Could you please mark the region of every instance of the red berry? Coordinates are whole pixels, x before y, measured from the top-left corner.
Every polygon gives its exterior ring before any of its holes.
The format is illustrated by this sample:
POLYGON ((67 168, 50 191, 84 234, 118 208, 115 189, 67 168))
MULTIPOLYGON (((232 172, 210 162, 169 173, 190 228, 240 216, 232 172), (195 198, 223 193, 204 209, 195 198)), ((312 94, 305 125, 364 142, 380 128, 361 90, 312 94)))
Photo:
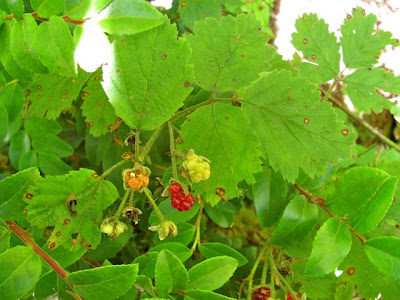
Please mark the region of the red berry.
POLYGON ((261 287, 259 288, 253 292, 252 299, 253 300, 264 300, 268 299, 271 295, 270 293, 270 289, 266 287, 261 287))
POLYGON ((175 182, 176 183, 172 183, 168 188, 169 192, 172 194, 177 194, 180 190, 181 192, 181 185, 179 183, 175 182))
MULTIPOLYGON (((170 190, 171 194, 171 205, 176 209, 179 211, 187 211, 191 209, 191 208, 195 203, 193 196, 191 194, 185 195, 184 191, 182 190, 181 190, 173 194, 170 190)), ((180 185, 179 188, 181 188, 180 185)))
MULTIPOLYGON (((289 293, 287 293, 287 295, 286 300, 294 300, 292 295, 289 293)), ((300 300, 301 298, 299 294, 296 294, 296 298, 300 300)))

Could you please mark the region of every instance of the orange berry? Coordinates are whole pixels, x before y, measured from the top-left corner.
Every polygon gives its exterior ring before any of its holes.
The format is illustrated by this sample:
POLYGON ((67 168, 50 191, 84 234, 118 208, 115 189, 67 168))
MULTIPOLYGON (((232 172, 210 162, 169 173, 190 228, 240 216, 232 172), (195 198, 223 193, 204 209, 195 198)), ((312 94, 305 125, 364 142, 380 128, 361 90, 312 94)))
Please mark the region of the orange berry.
POLYGON ((143 187, 147 187, 149 183, 149 176, 145 176, 147 175, 143 176, 142 181, 142 185, 143 187))
POLYGON ((140 187, 141 185, 141 180, 139 178, 135 177, 129 179, 128 184, 132 189, 136 189, 140 187))

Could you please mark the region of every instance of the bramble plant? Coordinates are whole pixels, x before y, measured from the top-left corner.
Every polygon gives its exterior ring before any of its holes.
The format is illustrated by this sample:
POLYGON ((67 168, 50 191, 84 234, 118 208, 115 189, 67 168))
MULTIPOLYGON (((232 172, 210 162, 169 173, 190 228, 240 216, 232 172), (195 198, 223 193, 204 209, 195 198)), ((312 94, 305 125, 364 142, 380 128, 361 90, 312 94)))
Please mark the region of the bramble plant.
POLYGON ((400 148, 393 129, 400 110, 391 98, 400 93, 400 79, 379 63, 378 56, 388 46, 399 46, 391 33, 377 29, 375 16, 358 7, 346 15, 338 38, 316 14, 305 14, 297 19, 292 41, 298 52, 291 61, 285 61, 268 42, 274 35, 268 24, 273 1, 249 0, 175 0, 171 9, 157 8, 145 0, 0 0, 0 168, 0 299, 184 299, 189 300, 258 299, 374 299, 380 294, 383 299, 398 299, 400 294, 400 191, 400 148), (347 94, 355 108, 351 111, 343 99, 347 94), (371 123, 381 115, 378 125, 371 123))

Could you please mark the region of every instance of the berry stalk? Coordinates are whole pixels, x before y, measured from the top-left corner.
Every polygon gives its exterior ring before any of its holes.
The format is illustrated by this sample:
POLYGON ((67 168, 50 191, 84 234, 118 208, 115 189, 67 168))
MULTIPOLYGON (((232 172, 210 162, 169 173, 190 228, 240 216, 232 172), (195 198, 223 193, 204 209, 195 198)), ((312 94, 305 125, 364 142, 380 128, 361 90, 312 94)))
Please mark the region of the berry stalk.
POLYGON ((172 171, 173 179, 178 180, 179 178, 178 174, 176 158, 175 153, 176 153, 175 146, 175 140, 173 126, 171 121, 169 121, 168 124, 169 133, 170 141, 170 150, 172 167, 172 171))
POLYGON ((160 222, 160 224, 166 221, 166 219, 164 215, 163 215, 161 211, 158 207, 154 199, 153 199, 151 191, 146 187, 144 187, 143 190, 151 204, 156 214, 156 215, 160 222))

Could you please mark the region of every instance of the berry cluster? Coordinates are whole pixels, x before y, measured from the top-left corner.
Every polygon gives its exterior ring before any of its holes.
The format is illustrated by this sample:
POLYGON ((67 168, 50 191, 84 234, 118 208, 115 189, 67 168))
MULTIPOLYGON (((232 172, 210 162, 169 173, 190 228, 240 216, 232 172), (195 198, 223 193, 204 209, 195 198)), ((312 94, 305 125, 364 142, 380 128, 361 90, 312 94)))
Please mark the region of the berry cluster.
MULTIPOLYGON (((286 299, 287 300, 294 300, 292 294, 288 293, 286 299)), ((301 298, 299 294, 296 294, 296 298, 299 300, 301 299, 301 298)))
POLYGON ((189 175, 191 181, 195 183, 198 183, 203 180, 207 180, 210 176, 210 166, 209 161, 205 158, 201 156, 196 155, 192 150, 187 156, 183 164, 184 171, 189 175))
MULTIPOLYGON (((270 288, 266 287, 260 287, 253 292, 252 296, 252 300, 266 300, 270 298, 271 296, 270 288)), ((289 293, 287 293, 286 298, 286 300, 294 300, 292 295, 289 293)), ((301 298, 299 294, 296 294, 296 298, 299 300, 301 299, 301 298)))
POLYGON ((100 231, 108 235, 112 238, 116 238, 126 230, 128 229, 127 225, 118 220, 115 220, 114 217, 110 217, 103 220, 100 226, 100 231))
POLYGON ((123 179, 126 190, 127 189, 126 185, 127 185, 131 188, 136 191, 141 191, 143 187, 147 187, 149 183, 149 177, 150 171, 148 168, 142 167, 143 168, 138 168, 134 169, 124 170, 123 175, 123 179))
POLYGON ((176 182, 171 184, 168 188, 169 191, 171 195, 171 203, 172 207, 173 207, 179 211, 189 211, 194 204, 195 204, 195 200, 191 194, 185 195, 185 193, 182 189, 181 185, 176 182))

